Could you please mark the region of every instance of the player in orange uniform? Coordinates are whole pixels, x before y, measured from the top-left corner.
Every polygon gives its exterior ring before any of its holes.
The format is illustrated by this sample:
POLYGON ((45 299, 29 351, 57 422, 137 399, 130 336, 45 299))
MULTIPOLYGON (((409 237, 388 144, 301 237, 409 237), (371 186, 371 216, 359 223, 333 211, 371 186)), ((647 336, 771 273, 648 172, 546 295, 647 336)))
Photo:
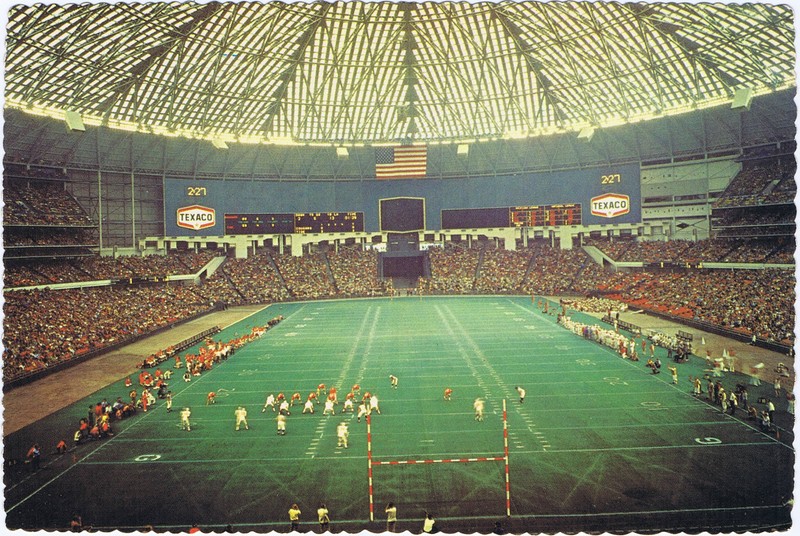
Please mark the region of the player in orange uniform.
POLYGON ((444 391, 444 400, 446 401, 450 401, 453 390, 450 388, 446 388, 444 391))
POLYGON ((207 396, 206 405, 215 404, 216 396, 216 392, 212 391, 207 394, 207 396))
POLYGON ((295 392, 292 396, 290 402, 290 407, 294 407, 293 406, 296 401, 299 404, 301 400, 301 396, 299 392, 295 392))

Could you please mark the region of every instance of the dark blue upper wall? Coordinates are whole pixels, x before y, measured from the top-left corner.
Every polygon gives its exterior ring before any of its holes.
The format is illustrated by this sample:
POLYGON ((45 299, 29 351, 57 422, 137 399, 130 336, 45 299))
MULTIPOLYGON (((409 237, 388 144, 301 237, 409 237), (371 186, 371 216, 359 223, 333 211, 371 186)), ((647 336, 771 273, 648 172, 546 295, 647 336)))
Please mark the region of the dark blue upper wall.
POLYGON ((394 197, 425 197, 427 230, 441 229, 441 210, 446 209, 473 208, 571 203, 582 204, 582 224, 635 223, 641 222, 641 200, 640 169, 638 165, 620 165, 607 168, 597 168, 545 173, 531 173, 487 178, 398 180, 390 181, 252 181, 212 179, 165 179, 165 231, 167 236, 188 235, 224 236, 224 213, 239 213, 364 212, 365 232, 379 232, 379 199, 394 197), (216 224, 212 227, 196 231, 177 227, 177 209, 191 205, 199 205, 216 210, 216 224), (630 213, 612 218, 592 216, 590 206, 591 198, 607 193, 621 194, 630 197, 630 213))

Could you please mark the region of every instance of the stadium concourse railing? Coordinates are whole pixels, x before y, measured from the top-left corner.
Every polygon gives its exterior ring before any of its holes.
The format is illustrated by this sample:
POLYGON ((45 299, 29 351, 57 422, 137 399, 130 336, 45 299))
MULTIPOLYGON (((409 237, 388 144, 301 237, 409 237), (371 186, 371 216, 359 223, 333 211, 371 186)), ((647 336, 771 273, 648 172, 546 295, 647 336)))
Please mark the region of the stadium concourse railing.
MULTIPOLYGON (((94 349, 72 358, 58 362, 46 368, 33 371, 8 379, 3 379, 3 392, 25 385, 59 371, 68 369, 95 357, 108 353, 119 348, 168 330, 205 315, 211 311, 204 311, 168 325, 163 326, 152 331, 129 337, 101 348, 94 349)), ((179 352, 195 344, 208 336, 221 331, 219 327, 215 326, 194 335, 174 345, 175 351, 179 352)))

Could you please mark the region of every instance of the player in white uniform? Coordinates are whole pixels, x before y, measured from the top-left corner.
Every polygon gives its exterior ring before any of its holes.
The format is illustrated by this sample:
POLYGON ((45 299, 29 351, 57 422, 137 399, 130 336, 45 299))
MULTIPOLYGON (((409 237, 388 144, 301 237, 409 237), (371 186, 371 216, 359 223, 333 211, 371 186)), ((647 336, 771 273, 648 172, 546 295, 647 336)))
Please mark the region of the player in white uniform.
POLYGON ((484 401, 480 398, 476 398, 473 405, 475 412, 475 420, 483 421, 484 401))
POLYGON ((262 413, 266 411, 267 407, 271 407, 272 410, 275 411, 275 398, 274 394, 269 394, 267 397, 265 404, 262 410, 262 413))
POLYGON ((279 414, 276 418, 277 424, 277 435, 286 435, 286 418, 283 414, 279 414))
POLYGON ((369 400, 370 408, 370 412, 375 411, 379 414, 381 414, 378 403, 378 399, 376 395, 373 394, 370 398, 369 400))
POLYGON ((236 422, 235 426, 235 430, 239 431, 241 425, 243 425, 246 430, 250 430, 246 418, 247 414, 247 410, 243 407, 239 406, 235 411, 236 422))
POLYGON ((335 415, 334 404, 333 400, 329 399, 328 398, 325 402, 325 406, 323 411, 323 415, 327 415, 329 412, 331 415, 335 415))
POLYGON ((369 414, 367 407, 365 402, 362 401, 360 405, 358 406, 357 421, 360 422, 361 417, 369 414))
POLYGON ((181 425, 183 430, 189 431, 191 430, 189 418, 191 414, 191 409, 187 407, 182 409, 180 413, 181 421, 181 425))
POLYGON ((354 410, 354 406, 352 398, 346 398, 344 402, 342 413, 344 413, 348 411, 353 412, 354 410))
POLYGON ((348 448, 348 441, 349 433, 348 426, 346 422, 341 422, 337 427, 338 447, 348 448))
POLYGON ((307 411, 313 414, 314 412, 314 404, 312 400, 313 399, 307 399, 307 400, 304 405, 304 408, 302 412, 304 415, 307 411))

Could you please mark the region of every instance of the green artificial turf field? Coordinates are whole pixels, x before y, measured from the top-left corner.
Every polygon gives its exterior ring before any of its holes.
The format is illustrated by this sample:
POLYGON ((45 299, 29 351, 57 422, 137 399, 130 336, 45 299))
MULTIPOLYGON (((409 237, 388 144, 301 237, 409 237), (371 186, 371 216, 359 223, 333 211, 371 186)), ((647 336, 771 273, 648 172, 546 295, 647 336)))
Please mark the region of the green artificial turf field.
MULTIPOLYGON (((172 379, 173 413, 167 413, 163 403, 115 424, 115 436, 86 444, 62 456, 46 455, 42 469, 33 475, 18 467, 6 470, 6 525, 12 529, 65 528, 75 512, 96 529, 138 530, 149 524, 159 531, 180 531, 196 523, 205 530, 289 531, 288 510, 293 502, 301 506, 303 529, 316 529, 316 507, 323 501, 330 511, 333 531, 383 530, 386 502, 398 505, 398 530, 420 531, 425 510, 431 512, 445 532, 490 532, 497 520, 514 532, 599 531, 715 531, 787 529, 790 524, 794 455, 790 438, 761 433, 754 422, 725 415, 701 398, 692 397, 688 376, 702 374, 703 360, 681 364, 679 385, 672 385, 669 373, 652 375, 642 362, 633 363, 556 325, 554 316, 540 312, 524 297, 439 298, 429 297, 276 304, 217 335, 215 340, 227 340, 282 313, 286 319, 212 370, 186 384, 177 373, 172 379), (506 519, 505 462, 499 461, 373 465, 374 522, 370 518, 366 423, 350 415, 323 416, 320 405, 313 416, 293 407, 285 437, 276 433, 275 413, 261 411, 267 393, 301 393, 303 399, 321 383, 338 387, 340 401, 355 382, 378 396, 382 413, 371 417, 372 461, 437 460, 504 456, 502 400, 507 401, 511 517, 506 519), (250 430, 234 431, 234 410, 241 405, 247 407, 250 430), (336 426, 343 421, 350 425, 349 449, 337 448, 336 426), (192 432, 180 429, 179 409, 188 406, 192 411, 192 432), (487 402, 484 422, 474 420, 473 401, 479 397, 487 402), (207 392, 217 391, 217 404, 205 406, 207 392), (518 402, 517 384, 528 390, 524 403, 518 402), (451 402, 442 400, 445 387, 454 389, 451 402), (399 377, 398 389, 390 388, 389 374, 399 377)), ((47 445, 59 434, 70 438, 89 403, 128 395, 122 379, 91 397, 5 438, 6 453, 21 453, 34 441, 47 445)), ((728 374, 722 381, 730 391, 744 377, 728 374)))

